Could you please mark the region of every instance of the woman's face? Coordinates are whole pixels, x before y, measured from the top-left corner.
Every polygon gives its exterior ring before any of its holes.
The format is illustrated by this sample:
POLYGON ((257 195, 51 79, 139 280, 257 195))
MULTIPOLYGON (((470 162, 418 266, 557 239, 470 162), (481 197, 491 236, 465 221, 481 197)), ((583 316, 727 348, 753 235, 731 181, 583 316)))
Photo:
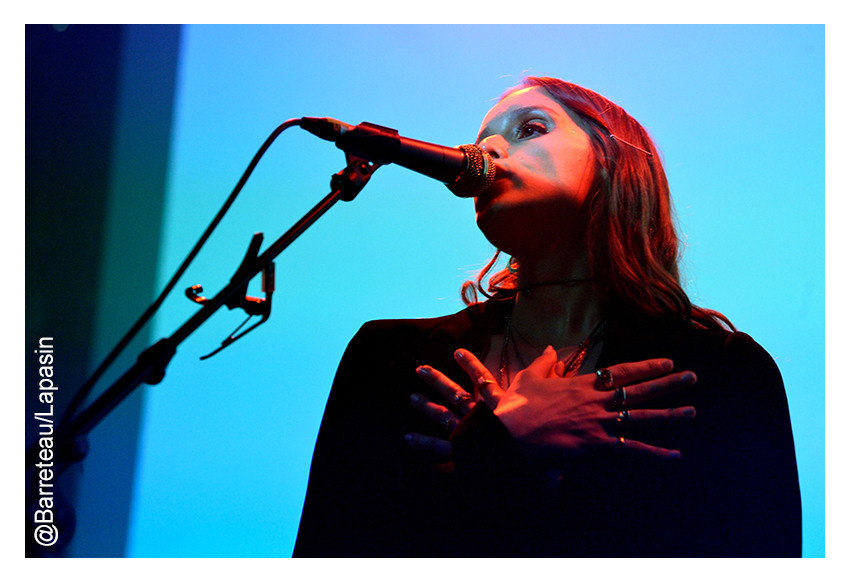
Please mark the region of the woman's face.
POLYGON ((476 218, 479 228, 497 248, 521 258, 531 252, 549 252, 559 245, 573 243, 585 234, 576 232, 586 224, 580 211, 594 181, 594 161, 589 137, 577 124, 573 117, 542 86, 516 90, 500 101, 485 117, 476 143, 494 158, 497 169, 496 180, 489 190, 475 199, 476 218))

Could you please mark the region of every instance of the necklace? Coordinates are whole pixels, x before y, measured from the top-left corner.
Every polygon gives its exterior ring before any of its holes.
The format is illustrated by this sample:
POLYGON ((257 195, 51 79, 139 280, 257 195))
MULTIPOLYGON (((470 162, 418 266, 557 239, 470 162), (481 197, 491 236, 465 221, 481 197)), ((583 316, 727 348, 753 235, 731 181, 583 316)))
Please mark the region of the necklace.
POLYGON ((517 291, 522 293, 525 297, 530 297, 534 288, 559 285, 568 286, 574 286, 579 284, 592 282, 592 279, 572 279, 568 280, 558 280, 535 283, 531 283, 518 288, 517 291))
MULTIPOLYGON (((511 325, 511 316, 509 315, 506 319, 503 344, 500 357, 500 363, 498 379, 499 385, 506 390, 510 382, 509 355, 508 344, 513 343, 517 359, 523 369, 527 367, 517 345, 516 341, 513 337, 514 330, 511 325)), ((564 363, 564 369, 563 378, 577 371, 584 361, 588 353, 601 337, 605 320, 601 320, 591 333, 571 356, 564 363)), ((535 350, 539 350, 516 330, 521 339, 535 350)))

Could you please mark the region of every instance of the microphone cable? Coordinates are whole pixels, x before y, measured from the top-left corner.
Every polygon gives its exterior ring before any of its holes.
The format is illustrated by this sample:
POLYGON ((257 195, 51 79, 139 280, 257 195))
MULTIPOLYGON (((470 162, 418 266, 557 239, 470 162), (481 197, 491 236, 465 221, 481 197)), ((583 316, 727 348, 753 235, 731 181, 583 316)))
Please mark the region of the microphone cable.
POLYGON ((289 119, 275 129, 256 153, 232 192, 207 228, 158 297, 141 316, 132 327, 111 351, 91 376, 81 387, 75 395, 63 414, 62 425, 71 420, 90 394, 94 386, 103 374, 156 312, 182 276, 220 222, 233 203, 262 157, 277 137, 285 130, 296 125, 300 125, 301 119, 289 119))

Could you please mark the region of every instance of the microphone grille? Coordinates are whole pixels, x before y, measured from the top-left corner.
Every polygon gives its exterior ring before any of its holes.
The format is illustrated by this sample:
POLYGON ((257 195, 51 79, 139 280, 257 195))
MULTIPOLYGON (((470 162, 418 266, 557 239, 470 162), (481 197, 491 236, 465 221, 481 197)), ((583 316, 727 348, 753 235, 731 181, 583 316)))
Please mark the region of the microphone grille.
POLYGON ((465 169, 455 182, 446 186, 458 197, 466 198, 478 196, 490 188, 494 180, 496 170, 491 155, 472 143, 456 147, 465 153, 466 160, 465 169))

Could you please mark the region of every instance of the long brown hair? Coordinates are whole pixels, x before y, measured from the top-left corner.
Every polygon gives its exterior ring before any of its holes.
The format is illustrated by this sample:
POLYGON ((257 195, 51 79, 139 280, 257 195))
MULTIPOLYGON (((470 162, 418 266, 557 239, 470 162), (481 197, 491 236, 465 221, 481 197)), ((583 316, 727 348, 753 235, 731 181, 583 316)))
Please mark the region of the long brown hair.
MULTIPOLYGON (((681 285, 678 265, 680 241, 672 217, 672 207, 667 179, 656 147, 644 128, 623 109, 597 93, 568 82, 548 77, 527 77, 519 88, 541 86, 564 107, 577 115, 583 130, 589 135, 597 166, 597 177, 589 201, 588 249, 592 276, 608 311, 690 321, 698 326, 716 329, 735 329, 729 320, 720 313, 692 305, 681 285)), ((466 281, 460 291, 466 305, 477 302, 477 291, 496 300, 512 298, 517 293, 515 272, 511 265, 491 276, 486 291, 482 281, 498 260, 499 251, 479 274, 476 283, 466 281)))

